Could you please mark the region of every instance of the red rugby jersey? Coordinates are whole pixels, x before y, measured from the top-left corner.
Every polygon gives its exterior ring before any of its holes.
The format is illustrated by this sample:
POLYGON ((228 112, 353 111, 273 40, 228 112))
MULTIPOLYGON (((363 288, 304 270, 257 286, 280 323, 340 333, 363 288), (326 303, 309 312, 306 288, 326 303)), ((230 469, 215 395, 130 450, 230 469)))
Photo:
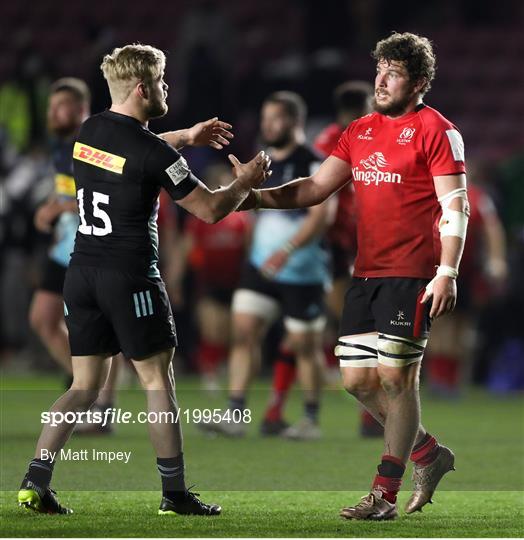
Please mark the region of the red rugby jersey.
POLYGON ((196 272, 199 280, 207 286, 228 288, 235 288, 238 284, 245 256, 246 240, 251 228, 251 216, 246 212, 233 212, 216 224, 212 225, 206 223, 193 216, 189 216, 186 225, 188 234, 193 237, 193 248, 190 254, 190 264, 196 272))
POLYGON ((433 108, 420 104, 415 111, 394 119, 378 113, 372 113, 351 123, 342 135, 332 155, 344 160, 351 164, 357 210, 357 240, 358 248, 354 275, 360 277, 407 277, 431 279, 435 274, 435 266, 439 264, 441 247, 438 227, 441 211, 434 188, 433 177, 465 173, 463 140, 456 127, 433 108))
MULTIPOLYGON (((338 201, 336 217, 333 223, 327 231, 326 236, 331 243, 353 255, 356 250, 356 231, 355 214, 354 191, 352 184, 347 184, 338 193, 338 201)), ((329 156, 337 145, 343 130, 337 123, 332 123, 319 133, 313 144, 315 149, 324 156, 329 156)))

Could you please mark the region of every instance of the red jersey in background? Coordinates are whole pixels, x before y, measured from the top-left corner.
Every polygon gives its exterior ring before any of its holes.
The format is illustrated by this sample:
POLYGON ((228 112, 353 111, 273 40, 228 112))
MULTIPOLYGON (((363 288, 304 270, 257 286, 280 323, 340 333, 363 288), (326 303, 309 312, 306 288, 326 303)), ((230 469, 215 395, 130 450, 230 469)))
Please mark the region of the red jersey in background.
MULTIPOLYGON (((352 184, 348 184, 341 189, 338 193, 338 203, 336 216, 334 221, 328 230, 326 236, 329 242, 341 248, 350 255, 356 253, 356 227, 354 193, 354 189, 352 184)), ((325 128, 317 137, 314 142, 314 147, 319 153, 325 157, 329 156, 336 147, 343 130, 337 123, 332 123, 325 128)))
POLYGON ((245 212, 233 212, 216 224, 210 225, 192 216, 188 217, 186 225, 187 234, 191 236, 193 241, 189 261, 201 284, 207 287, 217 287, 227 289, 232 289, 236 287, 240 278, 241 270, 244 262, 247 238, 251 228, 251 216, 245 212))

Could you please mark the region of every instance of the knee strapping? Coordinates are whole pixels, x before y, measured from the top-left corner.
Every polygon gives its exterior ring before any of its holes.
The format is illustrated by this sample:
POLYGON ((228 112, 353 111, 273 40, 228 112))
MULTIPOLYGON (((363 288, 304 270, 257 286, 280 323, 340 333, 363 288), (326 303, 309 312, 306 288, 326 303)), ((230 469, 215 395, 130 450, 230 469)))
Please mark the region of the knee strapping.
POLYGON ((339 359, 340 367, 377 367, 378 363, 377 356, 377 334, 367 334, 363 335, 346 336, 340 337, 334 352, 339 359))
POLYGON ((426 347, 427 339, 406 338, 384 334, 378 334, 378 363, 388 366, 395 367, 402 367, 417 362, 421 361, 426 347))

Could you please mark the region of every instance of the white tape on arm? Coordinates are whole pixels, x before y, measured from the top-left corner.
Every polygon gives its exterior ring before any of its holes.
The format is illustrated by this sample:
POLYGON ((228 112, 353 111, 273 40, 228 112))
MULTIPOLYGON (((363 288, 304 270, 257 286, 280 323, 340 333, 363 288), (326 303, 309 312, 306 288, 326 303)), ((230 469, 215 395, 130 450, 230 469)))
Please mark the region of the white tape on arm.
POLYGON ((458 277, 458 271, 454 268, 446 265, 442 265, 437 267, 437 271, 435 277, 428 283, 426 287, 426 291, 428 295, 433 295, 433 288, 434 284, 439 277, 446 276, 455 279, 458 277))
POLYGON ((468 221, 468 215, 464 212, 453 210, 449 208, 450 202, 457 198, 463 198, 467 203, 467 193, 466 188, 458 188, 438 198, 438 200, 442 208, 442 216, 439 223, 439 229, 441 238, 447 236, 456 236, 465 240, 468 221))

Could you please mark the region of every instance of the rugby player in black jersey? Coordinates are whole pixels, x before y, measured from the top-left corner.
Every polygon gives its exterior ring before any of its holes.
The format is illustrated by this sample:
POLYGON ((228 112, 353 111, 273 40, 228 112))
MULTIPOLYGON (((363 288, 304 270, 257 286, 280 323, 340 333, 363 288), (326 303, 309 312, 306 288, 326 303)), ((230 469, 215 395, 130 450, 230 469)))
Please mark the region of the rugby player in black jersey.
MULTIPOLYGON (((127 45, 104 57, 101 68, 109 86, 112 102, 110 110, 89 118, 82 127, 74 147, 74 166, 80 222, 64 287, 65 316, 71 348, 74 380, 71 388, 55 402, 50 412, 87 411, 104 382, 109 358, 120 351, 132 360, 147 397, 148 411, 159 414, 170 413, 176 418, 177 407, 170 369, 174 348, 177 343, 175 327, 166 291, 157 268, 158 255, 156 217, 160 188, 164 188, 181 207, 209 223, 216 222, 238 207, 252 190, 263 182, 269 174, 270 158, 261 152, 245 165, 232 156, 233 176, 230 186, 211 192, 192 174, 185 159, 169 144, 180 147, 191 138, 191 133, 185 130, 164 135, 165 140, 148 130, 148 120, 167 114, 167 85, 164 81, 165 56, 162 51, 146 45, 127 45)), ((181 429, 178 421, 171 423, 149 423, 149 430, 162 483, 160 514, 218 515, 221 510, 219 505, 202 503, 185 485, 181 429)), ((72 511, 60 505, 49 486, 55 461, 48 456, 58 454, 68 439, 75 425, 63 422, 58 425, 45 424, 37 444, 35 456, 23 481, 18 496, 19 504, 40 512, 66 514, 72 511)), ((227 143, 223 128, 212 122, 205 129, 214 131, 216 147, 227 143)))

